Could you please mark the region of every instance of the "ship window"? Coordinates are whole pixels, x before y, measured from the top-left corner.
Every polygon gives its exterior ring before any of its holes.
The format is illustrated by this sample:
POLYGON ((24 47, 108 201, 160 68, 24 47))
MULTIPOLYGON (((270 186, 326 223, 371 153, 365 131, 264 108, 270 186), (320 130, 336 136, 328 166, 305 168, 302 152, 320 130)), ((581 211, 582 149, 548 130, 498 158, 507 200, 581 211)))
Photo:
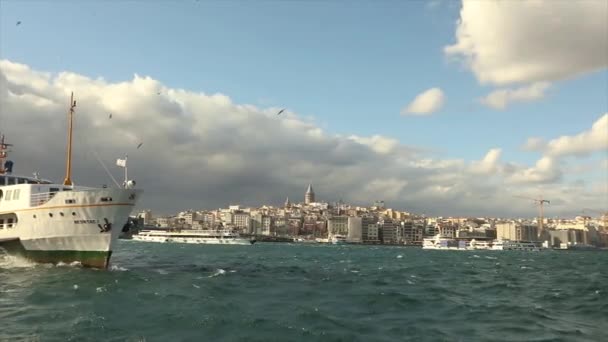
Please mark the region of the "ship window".
POLYGON ((0 200, 1 200, 3 196, 3 192, 1 189, 0 191, 0 200))
POLYGON ((65 202, 67 204, 72 204, 76 203, 76 200, 74 199, 66 199, 65 202))
POLYGON ((59 191, 61 189, 57 188, 50 188, 49 192, 53 194, 59 191))
POLYGON ((62 216, 63 218, 64 214, 63 212, 62 212, 60 212, 60 216, 62 216))
POLYGON ((12 199, 14 200, 18 200, 19 198, 20 193, 20 189, 16 189, 13 191, 13 195, 12 199))
POLYGON ((4 220, 2 219, 0 219, 0 229, 4 229, 4 220))
POLYGON ((72 216, 76 216, 76 212, 72 212, 72 216))
POLYGON ((7 228, 12 228, 13 226, 13 220, 12 218, 8 218, 7 221, 7 228))
POLYGON ((34 213, 33 218, 35 219, 37 217, 34 213))
POLYGON ((53 217, 53 214, 51 213, 48 214, 50 215, 48 216, 53 217))
POLYGON ((11 196, 12 190, 8 190, 7 189, 6 194, 5 200, 7 201, 11 199, 11 196))
POLYGON ((101 202, 112 202, 112 198, 110 197, 102 197, 101 200, 101 202))

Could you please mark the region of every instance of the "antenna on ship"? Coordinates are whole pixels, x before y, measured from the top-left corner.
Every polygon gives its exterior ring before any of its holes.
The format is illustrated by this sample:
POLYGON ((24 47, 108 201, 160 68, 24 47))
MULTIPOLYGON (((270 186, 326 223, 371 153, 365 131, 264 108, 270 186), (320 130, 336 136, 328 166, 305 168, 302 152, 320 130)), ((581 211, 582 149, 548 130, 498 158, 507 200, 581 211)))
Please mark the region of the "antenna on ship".
POLYGON ((74 109, 76 106, 76 101, 73 100, 74 96, 72 91, 70 102, 70 107, 68 115, 68 136, 66 164, 66 175, 63 184, 67 186, 72 186, 71 175, 72 143, 72 137, 73 119, 74 109))

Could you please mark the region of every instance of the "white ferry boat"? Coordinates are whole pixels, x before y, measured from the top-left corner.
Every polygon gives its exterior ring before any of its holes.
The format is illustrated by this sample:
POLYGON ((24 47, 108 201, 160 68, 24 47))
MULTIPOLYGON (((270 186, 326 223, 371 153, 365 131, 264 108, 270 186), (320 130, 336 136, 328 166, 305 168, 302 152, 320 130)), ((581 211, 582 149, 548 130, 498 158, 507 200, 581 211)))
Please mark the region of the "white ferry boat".
POLYGON ((10 255, 19 255, 36 262, 49 263, 70 263, 77 262, 87 267, 104 268, 108 266, 115 242, 123 227, 141 192, 133 188, 134 182, 125 182, 125 188, 100 188, 77 186, 71 182, 72 118, 76 104, 72 96, 69 113, 66 175, 62 184, 41 179, 37 176, 29 177, 12 174, 13 162, 7 159, 10 145, 5 142, 4 134, 0 138, 0 248, 10 255))
POLYGON ((422 246, 423 249, 450 250, 466 250, 467 245, 467 241, 462 240, 458 240, 450 238, 443 237, 439 234, 431 238, 424 238, 422 246))
POLYGON ((538 243, 517 241, 501 240, 495 240, 491 241, 483 240, 474 240, 476 239, 469 240, 448 238, 438 235, 431 238, 424 238, 422 248, 425 249, 448 250, 514 250, 539 251, 541 248, 538 243))
POLYGON ((256 242, 256 239, 242 238, 239 234, 228 231, 202 230, 158 230, 143 230, 132 236, 132 239, 136 241, 154 242, 161 243, 178 243, 201 244, 221 244, 244 245, 250 245, 256 242))
POLYGON ((534 251, 540 251, 541 248, 538 243, 521 241, 499 240, 495 240, 492 245, 492 250, 511 250, 534 251))

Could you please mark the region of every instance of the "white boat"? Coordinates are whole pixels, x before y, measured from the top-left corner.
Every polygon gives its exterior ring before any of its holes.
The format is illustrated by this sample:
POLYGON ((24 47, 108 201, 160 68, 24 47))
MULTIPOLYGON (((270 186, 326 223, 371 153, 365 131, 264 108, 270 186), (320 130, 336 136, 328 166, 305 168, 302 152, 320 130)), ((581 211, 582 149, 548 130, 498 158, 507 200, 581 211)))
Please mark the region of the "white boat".
POLYGON ((239 234, 228 231, 202 230, 193 230, 189 229, 185 230, 158 230, 143 230, 132 236, 132 239, 136 241, 154 242, 161 243, 178 243, 201 244, 220 244, 243 245, 250 245, 255 243, 255 239, 251 239, 242 237, 239 234))
POLYGON ((511 250, 534 251, 540 251, 541 249, 538 243, 532 242, 521 241, 499 240, 495 240, 492 245, 492 250, 511 250))
POLYGON ((443 237, 439 234, 431 238, 424 238, 422 246, 423 249, 450 250, 466 250, 467 245, 467 241, 462 240, 458 240, 451 238, 443 237))
POLYGON ((346 237, 341 235, 332 235, 329 240, 330 243, 336 245, 346 244, 347 242, 346 237))
POLYGON ((134 182, 128 182, 128 188, 98 188, 73 185, 71 178, 71 123, 75 105, 72 97, 69 115, 68 143, 66 173, 63 183, 55 183, 41 179, 37 176, 29 177, 12 174, 13 164, 7 157, 9 144, 5 142, 4 135, 0 136, 0 248, 10 255, 19 255, 35 262, 50 263, 72 263, 76 262, 88 267, 104 268, 108 266, 114 245, 134 206, 142 191, 133 189, 134 182))

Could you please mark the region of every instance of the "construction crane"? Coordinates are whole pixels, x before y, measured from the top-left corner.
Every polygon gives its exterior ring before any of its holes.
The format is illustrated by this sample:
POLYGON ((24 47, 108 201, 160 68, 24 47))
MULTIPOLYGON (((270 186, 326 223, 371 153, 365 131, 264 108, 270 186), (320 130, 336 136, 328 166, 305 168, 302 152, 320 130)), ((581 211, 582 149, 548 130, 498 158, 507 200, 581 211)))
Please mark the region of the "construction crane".
POLYGON ((538 232, 538 237, 542 236, 544 223, 544 204, 550 204, 550 200, 543 199, 542 195, 540 198, 535 198, 523 196, 516 196, 514 197, 531 200, 536 204, 539 206, 539 211, 538 232))

